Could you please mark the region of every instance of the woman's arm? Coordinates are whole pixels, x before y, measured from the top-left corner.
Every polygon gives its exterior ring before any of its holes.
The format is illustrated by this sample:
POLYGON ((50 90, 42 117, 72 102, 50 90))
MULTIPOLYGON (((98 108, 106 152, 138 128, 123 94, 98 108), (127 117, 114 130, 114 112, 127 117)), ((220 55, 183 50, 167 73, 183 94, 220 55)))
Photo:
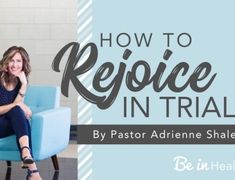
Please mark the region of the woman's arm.
POLYGON ((32 116, 32 112, 29 107, 22 102, 15 102, 5 105, 0 106, 0 115, 7 113, 7 112, 16 106, 18 106, 22 109, 25 114, 26 118, 28 119, 32 116))
POLYGON ((27 82, 28 84, 26 76, 24 71, 21 71, 17 76, 19 79, 21 83, 21 88, 20 86, 19 92, 14 102, 23 102, 24 98, 27 88, 27 82))
POLYGON ((4 105, 0 106, 0 115, 7 113, 7 112, 17 105, 18 104, 14 102, 6 105, 4 105))
POLYGON ((18 94, 15 99, 14 101, 15 103, 22 102, 23 102, 24 98, 27 88, 27 84, 22 84, 20 89, 19 90, 18 94))
POLYGON ((24 71, 21 71, 17 76, 19 79, 21 83, 21 88, 20 88, 17 96, 14 101, 18 105, 19 105, 24 112, 27 119, 28 119, 32 116, 32 112, 30 108, 25 104, 23 103, 25 94, 27 89, 27 84, 28 84, 26 76, 24 71))

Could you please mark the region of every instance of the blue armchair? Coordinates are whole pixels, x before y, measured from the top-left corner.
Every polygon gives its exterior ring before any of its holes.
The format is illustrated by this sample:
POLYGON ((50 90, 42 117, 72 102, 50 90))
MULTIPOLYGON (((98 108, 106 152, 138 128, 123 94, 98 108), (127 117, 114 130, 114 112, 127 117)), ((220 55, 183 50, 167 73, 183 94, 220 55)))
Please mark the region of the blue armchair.
MULTIPOLYGON (((29 86, 25 98, 25 102, 31 109, 33 113, 31 120, 31 124, 32 146, 34 159, 37 161, 45 159, 51 157, 55 170, 59 170, 58 160, 56 154, 64 150, 67 146, 69 141, 70 127, 71 113, 70 108, 66 107, 59 107, 60 97, 60 90, 58 87, 48 86, 29 86)), ((11 165, 11 161, 20 161, 20 154, 17 148, 15 134, 4 138, 0 138, 0 160, 6 160, 9 167, 11 165)))

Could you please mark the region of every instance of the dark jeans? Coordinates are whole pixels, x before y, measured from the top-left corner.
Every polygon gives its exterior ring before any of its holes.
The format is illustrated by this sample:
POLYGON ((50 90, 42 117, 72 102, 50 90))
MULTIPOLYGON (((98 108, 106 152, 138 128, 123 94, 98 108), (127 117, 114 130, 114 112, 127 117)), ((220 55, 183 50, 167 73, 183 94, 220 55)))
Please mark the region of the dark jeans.
POLYGON ((17 145, 19 149, 20 152, 21 150, 19 143, 19 140, 22 136, 27 135, 29 139, 29 146, 31 150, 31 130, 29 122, 26 118, 24 113, 22 109, 18 106, 16 106, 13 108, 5 114, 0 116, 0 138, 7 137, 7 136, 15 134, 16 136, 17 141, 17 145))

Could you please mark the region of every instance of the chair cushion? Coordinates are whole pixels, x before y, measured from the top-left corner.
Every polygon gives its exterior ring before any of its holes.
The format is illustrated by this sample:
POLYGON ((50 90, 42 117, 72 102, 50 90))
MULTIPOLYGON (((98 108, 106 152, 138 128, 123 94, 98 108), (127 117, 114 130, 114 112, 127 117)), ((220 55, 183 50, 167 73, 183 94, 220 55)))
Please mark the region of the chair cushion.
POLYGON ((9 151, 13 151, 17 150, 18 152, 18 148, 16 144, 16 136, 14 135, 12 135, 4 138, 0 138, 0 143, 1 151, 5 151, 5 150, 9 151))
POLYGON ((42 107, 38 106, 30 106, 30 108, 32 112, 32 114, 33 114, 47 110, 48 110, 48 107, 44 107, 40 106, 42 107))
POLYGON ((51 109, 54 108, 59 107, 60 97, 60 90, 58 87, 52 86, 37 86, 33 85, 28 87, 24 101, 25 103, 26 104, 31 107, 31 106, 40 107, 47 107, 47 109, 51 109))

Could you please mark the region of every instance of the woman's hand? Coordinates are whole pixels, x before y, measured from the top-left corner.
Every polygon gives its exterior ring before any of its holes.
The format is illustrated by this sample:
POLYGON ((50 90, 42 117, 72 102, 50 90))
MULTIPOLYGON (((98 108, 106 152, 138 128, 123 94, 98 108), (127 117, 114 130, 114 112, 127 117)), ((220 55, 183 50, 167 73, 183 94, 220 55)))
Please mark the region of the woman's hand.
POLYGON ((19 102, 15 104, 18 105, 23 111, 24 112, 27 119, 30 119, 31 115, 32 117, 32 112, 30 108, 25 104, 23 102, 19 102))
POLYGON ((27 79, 24 71, 21 71, 20 73, 16 75, 19 79, 22 85, 27 85, 27 79))

